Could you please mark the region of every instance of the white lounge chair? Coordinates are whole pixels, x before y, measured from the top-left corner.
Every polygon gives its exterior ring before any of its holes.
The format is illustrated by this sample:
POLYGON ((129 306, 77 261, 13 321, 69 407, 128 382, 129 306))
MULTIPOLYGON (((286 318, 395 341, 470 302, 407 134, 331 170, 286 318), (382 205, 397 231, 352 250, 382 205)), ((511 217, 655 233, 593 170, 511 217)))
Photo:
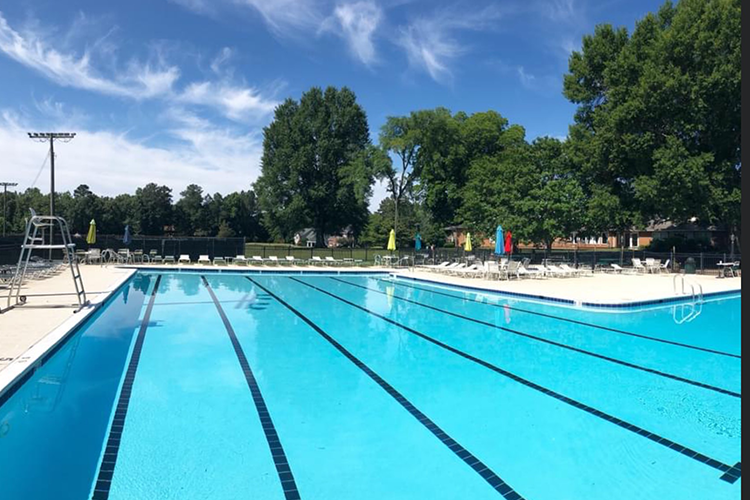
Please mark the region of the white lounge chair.
POLYGON ((267 262, 278 266, 279 264, 279 260, 277 256, 270 256, 267 258, 267 262))
POLYGON ((324 261, 326 265, 332 265, 337 266, 339 265, 343 262, 331 256, 326 256, 324 261))
POLYGON ((247 258, 243 255, 237 255, 233 260, 233 264, 238 265, 247 265, 247 258))
POLYGON ((213 265, 227 265, 227 263, 224 257, 219 256, 215 256, 213 260, 213 265))
POLYGON ((478 264, 472 264, 472 265, 459 269, 454 272, 456 276, 473 278, 477 277, 481 277, 484 273, 484 269, 482 265, 478 264))
POLYGON ((659 266, 659 272, 666 271, 668 272, 669 270, 669 266, 671 262, 671 259, 667 259, 664 263, 659 266))
POLYGON ((310 260, 307 262, 313 265, 319 265, 323 264, 324 261, 319 257, 321 256, 312 256, 310 260))
POLYGON ((164 257, 163 262, 165 265, 169 263, 170 264, 175 264, 175 257, 172 255, 167 255, 165 256, 164 257))
POLYGON ((537 279, 539 278, 543 278, 545 274, 544 272, 537 269, 532 269, 528 268, 521 264, 519 264, 517 268, 516 274, 519 278, 524 277, 528 277, 537 279))
POLYGON ((589 274, 587 270, 579 268, 573 268, 571 267, 567 264, 561 264, 560 267, 563 271, 567 271, 569 273, 574 276, 580 276, 587 275, 589 274))
POLYGON ((644 274, 648 272, 648 268, 645 266, 643 264, 639 258, 632 258, 633 269, 637 272, 642 273, 644 274))
POLYGON ((250 261, 250 262, 254 263, 252 264, 263 265, 265 261, 264 260, 261 256, 253 255, 250 261))
POLYGON ((446 272, 451 275, 459 275, 462 271, 464 269, 468 267, 468 263, 459 263, 458 265, 454 267, 450 267, 446 269, 446 272))
POLYGON ((210 260, 208 255, 200 255, 197 262, 199 263, 197 264, 202 264, 206 265, 211 264, 211 260, 210 260))
POLYGON ((449 274, 452 269, 454 269, 458 268, 461 264, 458 262, 454 262, 444 267, 440 267, 432 268, 429 270, 443 274, 449 274))
POLYGON ((182 254, 179 256, 178 263, 181 264, 191 264, 192 262, 189 255, 187 254, 182 254))
POLYGON ((610 263, 611 267, 615 270, 616 273, 623 274, 633 274, 634 270, 635 269, 629 268, 624 268, 615 263, 610 263))
POLYGON ((287 256, 286 255, 284 263, 285 262, 290 265, 295 265, 299 263, 299 262, 303 262, 302 260, 298 259, 297 259, 293 256, 287 256))

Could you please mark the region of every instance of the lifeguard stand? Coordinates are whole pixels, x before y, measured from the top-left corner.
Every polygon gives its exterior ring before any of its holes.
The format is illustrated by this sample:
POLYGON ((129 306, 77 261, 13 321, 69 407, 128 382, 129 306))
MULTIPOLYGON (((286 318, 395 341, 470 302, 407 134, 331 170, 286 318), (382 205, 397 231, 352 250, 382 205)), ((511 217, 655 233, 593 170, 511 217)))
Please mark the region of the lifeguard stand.
POLYGON ((15 273, 10 283, 7 299, 6 308, 0 308, 0 313, 25 303, 32 294, 20 294, 26 276, 33 250, 62 250, 64 260, 70 268, 79 310, 88 303, 75 252, 75 245, 72 241, 67 223, 62 217, 54 216, 38 215, 31 208, 31 218, 27 221, 25 235, 15 273), (52 231, 56 229, 61 234, 62 244, 46 243, 40 232, 52 231))

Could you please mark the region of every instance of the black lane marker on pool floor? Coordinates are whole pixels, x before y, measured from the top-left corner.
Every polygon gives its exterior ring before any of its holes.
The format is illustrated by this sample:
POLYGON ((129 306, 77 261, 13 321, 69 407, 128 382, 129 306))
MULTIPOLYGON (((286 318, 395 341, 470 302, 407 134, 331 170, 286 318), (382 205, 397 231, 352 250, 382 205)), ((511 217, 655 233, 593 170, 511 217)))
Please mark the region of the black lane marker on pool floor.
POLYGON ((384 390, 455 454, 483 478, 487 483, 507 500, 523 500, 522 496, 503 480, 484 463, 451 437, 434 422, 418 409, 397 390, 307 317, 268 289, 249 277, 245 277, 252 283, 269 294, 277 301, 301 319, 384 390))
POLYGON ((514 374, 488 362, 462 351, 391 319, 306 282, 290 277, 290 279, 385 321, 446 350, 478 364, 523 385, 560 401, 650 440, 725 473, 720 479, 733 483, 740 477, 740 463, 731 466, 681 445, 635 425, 568 397, 514 374))
MULTIPOLYGON (((519 336, 565 349, 630 368, 695 386, 740 399, 742 394, 736 392, 671 374, 586 350, 530 334, 511 329, 442 309, 393 294, 393 298, 410 303, 464 320, 472 322, 519 336)), ((388 296, 386 292, 336 278, 328 278, 348 285, 382 294, 388 296)))
POLYGON ((157 275, 153 289, 139 329, 125 376, 114 416, 111 425, 107 442, 92 496, 92 500, 108 500, 113 475, 119 451, 120 444, 134 381, 142 349, 158 289, 161 279, 161 275, 157 275))
MULTIPOLYGON (((636 333, 577 320, 516 307, 505 304, 499 304, 483 302, 465 297, 455 295, 428 288, 424 288, 400 281, 378 278, 380 281, 440 295, 452 298, 494 307, 505 308, 515 311, 589 327, 633 337, 676 346, 732 358, 741 359, 741 355, 734 354, 725 352, 658 338, 636 333)), ((488 293, 493 293, 488 289, 488 293)))
POLYGON ((301 498, 289 464, 278 434, 274 425, 258 384, 234 330, 213 290, 204 275, 201 277, 217 309, 226 329, 252 395, 261 424, 266 437, 286 500, 297 500, 301 498))

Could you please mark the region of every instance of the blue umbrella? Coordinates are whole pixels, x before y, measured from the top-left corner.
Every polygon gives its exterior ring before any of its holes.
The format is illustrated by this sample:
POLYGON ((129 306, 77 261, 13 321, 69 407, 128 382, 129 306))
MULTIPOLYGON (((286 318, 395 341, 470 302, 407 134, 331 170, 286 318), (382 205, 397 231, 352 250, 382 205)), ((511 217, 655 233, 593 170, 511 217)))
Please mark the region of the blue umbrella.
POLYGON ((130 233, 129 225, 125 225, 125 232, 122 240, 125 245, 129 245, 132 240, 130 233))
POLYGON ((415 250, 417 251, 421 250, 422 246, 422 243, 421 236, 418 232, 415 236, 415 250))
POLYGON ((498 225, 496 232, 495 254, 501 255, 505 255, 504 243, 503 230, 502 226, 498 225))

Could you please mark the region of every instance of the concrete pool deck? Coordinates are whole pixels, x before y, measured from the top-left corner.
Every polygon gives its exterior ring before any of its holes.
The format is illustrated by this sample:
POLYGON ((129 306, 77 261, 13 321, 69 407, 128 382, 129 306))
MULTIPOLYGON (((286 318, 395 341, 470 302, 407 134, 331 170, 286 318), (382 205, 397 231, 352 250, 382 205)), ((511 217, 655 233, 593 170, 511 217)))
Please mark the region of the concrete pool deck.
MULTIPOLYGON (((571 300, 575 303, 592 304, 627 304, 636 302, 655 301, 675 298, 673 279, 674 274, 625 274, 597 273, 591 276, 555 278, 490 281, 481 279, 452 276, 428 271, 410 270, 396 272, 397 276, 435 282, 441 284, 478 288, 494 291, 537 296, 554 299, 571 300)), ((708 275, 688 275, 686 283, 694 282, 701 285, 704 295, 741 290, 741 278, 720 278, 708 275)))
MULTIPOLYGON (((652 275, 619 275, 598 273, 594 276, 573 278, 528 279, 508 281, 490 281, 444 275, 427 271, 373 267, 279 266, 224 266, 220 267, 191 265, 177 266, 141 266, 89 265, 80 267, 90 301, 95 304, 103 300, 138 268, 169 271, 177 268, 181 272, 211 272, 227 270, 313 272, 317 271, 370 272, 376 271, 389 272, 402 277, 426 280, 441 284, 473 287, 487 290, 571 300, 578 303, 612 304, 675 298, 672 274, 652 275)), ((70 305, 75 299, 73 295, 30 297, 27 304, 0 314, 0 391, 53 346, 72 328, 95 310, 96 306, 89 306, 79 313, 70 305)), ((73 291, 73 285, 68 269, 64 270, 56 275, 47 279, 28 281, 23 292, 30 294, 47 294, 73 291)), ((714 276, 692 275, 688 279, 702 285, 704 294, 741 290, 741 278, 718 279, 714 276)), ((0 300, 5 304, 7 289, 0 289, 0 300)))

